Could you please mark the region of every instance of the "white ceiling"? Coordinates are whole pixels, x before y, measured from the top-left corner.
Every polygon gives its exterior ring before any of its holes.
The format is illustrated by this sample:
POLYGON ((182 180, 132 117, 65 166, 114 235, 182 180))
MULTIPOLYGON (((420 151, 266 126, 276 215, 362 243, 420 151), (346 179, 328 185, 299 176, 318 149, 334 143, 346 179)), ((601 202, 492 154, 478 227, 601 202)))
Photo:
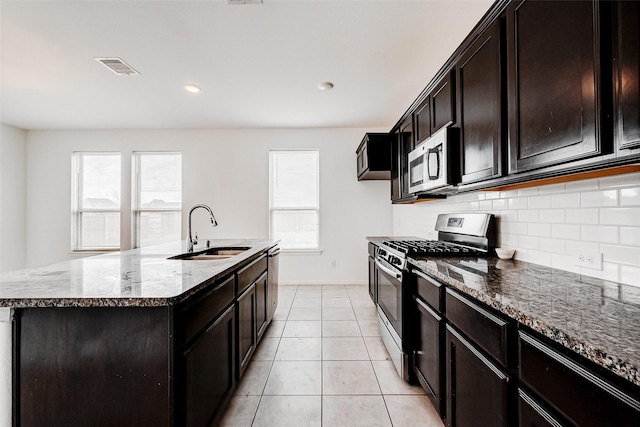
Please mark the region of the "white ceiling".
POLYGON ((493 2, 489 0, 456 1, 414 0, 359 1, 265 0, 263 5, 228 5, 225 0, 179 1, 0 1, 0 9, 0 122, 25 129, 113 129, 202 128, 328 127, 392 127, 493 2), (120 57, 140 72, 140 76, 118 76, 92 58, 96 57, 120 57), (321 92, 315 86, 324 80, 335 83, 333 91, 321 92), (185 92, 183 84, 194 83, 203 89, 196 95, 185 92))

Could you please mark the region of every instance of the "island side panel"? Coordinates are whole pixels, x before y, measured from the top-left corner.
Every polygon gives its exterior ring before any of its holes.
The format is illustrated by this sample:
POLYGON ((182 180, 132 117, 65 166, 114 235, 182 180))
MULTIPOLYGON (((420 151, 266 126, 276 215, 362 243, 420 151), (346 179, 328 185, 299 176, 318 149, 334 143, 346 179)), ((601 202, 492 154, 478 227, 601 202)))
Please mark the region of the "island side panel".
POLYGON ((110 307, 106 308, 29 308, 16 310, 17 327, 15 369, 17 426, 64 425, 142 425, 167 426, 171 424, 170 308, 166 307, 110 307))
POLYGON ((12 309, 7 307, 0 307, 0 427, 7 427, 11 426, 12 420, 12 328, 12 309))

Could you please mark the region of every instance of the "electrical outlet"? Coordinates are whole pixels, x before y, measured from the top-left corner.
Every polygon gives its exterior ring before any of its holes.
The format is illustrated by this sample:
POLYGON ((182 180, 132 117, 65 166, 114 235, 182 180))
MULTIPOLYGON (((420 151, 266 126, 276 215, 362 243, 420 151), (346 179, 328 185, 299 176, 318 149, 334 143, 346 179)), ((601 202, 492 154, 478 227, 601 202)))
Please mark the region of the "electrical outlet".
POLYGON ((597 252, 581 251, 577 254, 575 265, 587 268, 598 270, 602 270, 602 253, 597 252))
POLYGON ((330 266, 331 268, 335 268, 336 266, 336 260, 331 260, 330 262, 330 266))

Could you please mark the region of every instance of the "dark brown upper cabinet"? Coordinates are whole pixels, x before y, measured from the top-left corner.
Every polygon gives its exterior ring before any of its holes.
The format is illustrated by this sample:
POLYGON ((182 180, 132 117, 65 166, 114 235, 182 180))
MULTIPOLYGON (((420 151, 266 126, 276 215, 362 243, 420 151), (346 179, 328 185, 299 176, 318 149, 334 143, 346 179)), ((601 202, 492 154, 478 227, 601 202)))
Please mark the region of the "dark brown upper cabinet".
POLYGON ((620 155, 632 154, 631 149, 640 149, 640 93, 639 89, 640 71, 640 20, 640 3, 636 1, 621 1, 616 3, 617 7, 615 15, 617 33, 615 34, 616 44, 614 54, 616 58, 614 72, 614 97, 615 101, 614 132, 620 155))
POLYGON ((411 198, 412 194, 409 192, 408 159, 409 153, 414 149, 413 122, 410 117, 400 126, 400 166, 401 194, 401 198, 404 199, 411 198))
POLYGON ((390 177, 391 154, 390 147, 390 138, 388 133, 366 133, 356 152, 357 156, 357 176, 358 180, 388 180, 390 177))
POLYGON ((401 142, 400 135, 400 130, 396 130, 392 135, 391 140, 391 159, 390 172, 391 194, 391 199, 392 203, 401 199, 401 192, 402 184, 401 180, 400 161, 401 160, 400 149, 401 142))
POLYGON ((503 172, 501 157, 503 136, 501 114, 502 78, 500 21, 488 28, 467 50, 458 62, 457 73, 459 104, 459 125, 461 129, 461 151, 460 160, 461 180, 463 184, 481 181, 501 176, 503 172))
POLYGON ((430 108, 431 100, 428 96, 417 108, 413 115, 413 119, 415 124, 415 145, 419 144, 426 139, 431 136, 431 119, 430 108))
POLYGON ((599 34, 598 1, 543 1, 521 0, 512 2, 507 9, 508 107, 509 125, 509 173, 520 172, 591 157, 602 153, 599 131, 599 34))
POLYGON ((455 93, 453 72, 451 71, 446 73, 442 79, 438 82, 432 91, 429 96, 430 102, 430 108, 431 118, 430 122, 431 128, 431 133, 435 132, 445 125, 455 122, 455 101, 454 99, 455 93))

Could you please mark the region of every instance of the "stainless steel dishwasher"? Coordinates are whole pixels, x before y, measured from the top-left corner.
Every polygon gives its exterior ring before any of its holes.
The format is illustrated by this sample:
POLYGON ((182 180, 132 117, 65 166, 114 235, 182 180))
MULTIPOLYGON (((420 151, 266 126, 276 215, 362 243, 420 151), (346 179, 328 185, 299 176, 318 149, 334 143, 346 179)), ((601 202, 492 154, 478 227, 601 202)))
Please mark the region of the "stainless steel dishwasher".
POLYGON ((279 259, 280 249, 278 245, 269 250, 268 255, 268 288, 267 292, 269 305, 267 313, 267 322, 270 322, 277 307, 278 301, 278 286, 279 264, 279 259))

